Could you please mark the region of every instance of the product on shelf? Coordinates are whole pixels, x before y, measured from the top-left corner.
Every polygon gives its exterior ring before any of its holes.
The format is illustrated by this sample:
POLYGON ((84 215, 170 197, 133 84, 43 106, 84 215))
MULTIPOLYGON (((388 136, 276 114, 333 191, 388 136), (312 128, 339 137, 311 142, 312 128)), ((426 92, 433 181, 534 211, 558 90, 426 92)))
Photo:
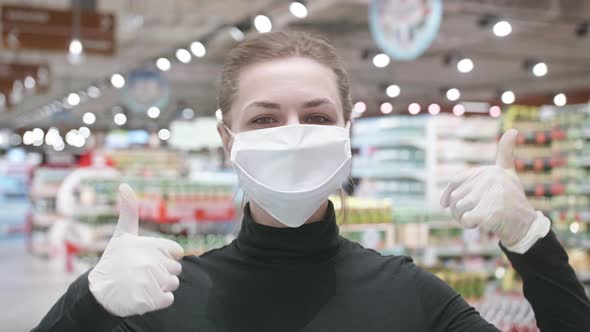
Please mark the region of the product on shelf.
POLYGON ((474 272, 460 272, 452 270, 440 269, 430 269, 431 272, 446 283, 457 292, 463 296, 467 301, 477 301, 482 299, 485 294, 486 288, 488 284, 488 277, 486 274, 474 272))
POLYGON ((353 157, 352 176, 361 180, 355 192, 355 196, 365 197, 390 198, 398 204, 408 206, 423 206, 427 199, 427 149, 429 149, 429 143, 426 139, 427 135, 427 119, 422 117, 411 117, 390 117, 366 119, 359 119, 353 128, 352 145, 356 152, 353 157))
POLYGON ((570 254, 570 261, 579 276, 585 276, 589 270, 588 255, 590 251, 590 183, 588 179, 590 162, 590 108, 588 104, 559 107, 532 107, 512 106, 505 113, 503 124, 504 129, 513 128, 519 129, 521 138, 516 153, 516 168, 522 181, 525 192, 534 207, 543 211, 552 221, 552 227, 570 254))
POLYGON ((109 150, 104 152, 114 163, 116 168, 124 174, 144 176, 175 176, 183 173, 187 166, 185 154, 179 151, 163 149, 124 149, 120 150, 109 150))
POLYGON ((500 122, 494 118, 477 116, 473 117, 461 117, 441 114, 436 116, 398 116, 358 119, 353 128, 352 144, 354 149, 352 175, 359 183, 354 195, 364 198, 385 198, 393 202, 393 228, 389 233, 385 228, 369 227, 363 224, 366 217, 355 218, 354 212, 350 222, 356 233, 352 237, 363 244, 369 243, 383 252, 409 254, 420 264, 433 265, 438 262, 457 269, 460 264, 465 264, 472 270, 484 269, 488 275, 493 272, 491 268, 501 253, 496 238, 483 234, 478 235, 475 241, 470 239, 460 225, 452 220, 447 212, 439 207, 440 194, 453 176, 471 167, 494 164, 500 122), (384 240, 393 233, 393 245, 384 240), (478 256, 485 258, 477 261, 478 256))
POLYGON ((60 217, 56 209, 56 199, 59 188, 66 177, 72 172, 72 168, 50 167, 40 167, 34 171, 33 180, 30 189, 30 194, 32 209, 32 213, 29 219, 29 233, 28 246, 30 251, 35 254, 42 255, 48 255, 50 248, 48 233, 51 227, 60 217))
MULTIPOLYGON (((237 219, 238 205, 234 197, 236 182, 234 177, 230 177, 224 172, 211 172, 190 179, 177 177, 155 177, 123 176, 113 172, 111 177, 84 177, 71 188, 71 194, 75 207, 66 218, 67 224, 64 236, 68 255, 67 268, 73 269, 95 261, 93 257, 100 255, 114 232, 118 216, 118 188, 121 182, 127 183, 134 189, 138 202, 140 225, 139 234, 143 235, 170 238, 180 243, 186 250, 187 254, 199 254, 226 244, 231 240, 238 229, 237 219)), ((66 192, 60 189, 60 194, 66 192)))
MULTIPOLYGON (((157 179, 128 178, 124 181, 131 185, 137 195, 139 208, 139 216, 142 221, 150 221, 158 223, 173 223, 185 220, 191 220, 203 222, 208 221, 230 221, 236 218, 236 209, 233 197, 234 189, 234 184, 201 182, 167 178, 157 179)), ((90 179, 82 182, 80 189, 80 203, 83 210, 92 209, 97 211, 96 215, 106 214, 107 215, 116 214, 117 190, 120 180, 94 180, 90 179), (99 209, 95 207, 105 207, 105 209, 99 209)))
POLYGON ((338 225, 351 224, 382 224, 387 223, 389 224, 393 222, 393 206, 391 200, 385 199, 374 199, 354 197, 345 197, 344 206, 339 196, 333 196, 329 198, 332 202, 336 211, 338 225))

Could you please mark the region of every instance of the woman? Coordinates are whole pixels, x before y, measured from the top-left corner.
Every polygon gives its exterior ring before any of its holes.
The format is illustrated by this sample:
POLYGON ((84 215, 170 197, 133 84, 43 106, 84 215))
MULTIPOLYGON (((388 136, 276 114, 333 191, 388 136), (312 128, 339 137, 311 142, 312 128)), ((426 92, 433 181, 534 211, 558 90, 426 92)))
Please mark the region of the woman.
MULTIPOLYGON (((239 178, 239 184, 249 198, 238 238, 229 245, 197 257, 184 257, 180 245, 167 240, 137 236, 137 203, 132 190, 124 184, 119 188, 123 203, 117 229, 98 264, 76 281, 42 321, 35 331, 416 331, 497 331, 456 293, 439 279, 419 268, 408 257, 385 257, 339 236, 333 206, 327 197, 347 179, 350 168, 349 126, 351 108, 348 77, 333 47, 324 40, 301 33, 278 32, 257 35, 240 43, 227 56, 223 69, 219 102, 224 118, 218 129, 239 178)), ((524 279, 525 295, 533 304, 539 325, 545 331, 590 331, 590 304, 567 261, 567 256, 549 229, 549 221, 528 204, 516 176, 510 171, 515 132, 510 131, 500 141, 498 165, 480 168, 459 176, 451 182, 442 199, 443 206, 450 206, 454 217, 468 227, 482 227, 496 232, 504 244, 516 252, 503 249, 524 279)))

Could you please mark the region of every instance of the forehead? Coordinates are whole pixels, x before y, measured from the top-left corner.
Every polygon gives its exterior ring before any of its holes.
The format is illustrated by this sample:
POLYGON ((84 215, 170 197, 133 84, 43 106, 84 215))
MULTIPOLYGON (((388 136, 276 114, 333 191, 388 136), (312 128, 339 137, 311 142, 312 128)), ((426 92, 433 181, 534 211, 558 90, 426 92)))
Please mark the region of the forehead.
POLYGON ((258 100, 268 100, 282 104, 287 104, 298 102, 303 99, 326 98, 339 103, 338 97, 339 93, 334 72, 328 67, 312 59, 300 57, 291 57, 261 62, 245 67, 239 74, 238 89, 235 102, 235 108, 240 109, 246 104, 258 100))

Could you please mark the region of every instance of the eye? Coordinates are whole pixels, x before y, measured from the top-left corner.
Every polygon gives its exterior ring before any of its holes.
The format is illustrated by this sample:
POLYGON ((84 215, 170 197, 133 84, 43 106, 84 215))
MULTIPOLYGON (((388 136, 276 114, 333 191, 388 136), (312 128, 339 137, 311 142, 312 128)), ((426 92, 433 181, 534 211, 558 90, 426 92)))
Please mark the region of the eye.
POLYGON ((266 116, 261 116, 263 117, 259 117, 251 121, 253 123, 259 125, 263 125, 270 124, 278 122, 277 121, 270 117, 266 116))
POLYGON ((330 118, 324 115, 317 114, 315 115, 311 115, 307 117, 306 117, 305 121, 306 123, 317 124, 324 124, 331 123, 332 121, 330 118))

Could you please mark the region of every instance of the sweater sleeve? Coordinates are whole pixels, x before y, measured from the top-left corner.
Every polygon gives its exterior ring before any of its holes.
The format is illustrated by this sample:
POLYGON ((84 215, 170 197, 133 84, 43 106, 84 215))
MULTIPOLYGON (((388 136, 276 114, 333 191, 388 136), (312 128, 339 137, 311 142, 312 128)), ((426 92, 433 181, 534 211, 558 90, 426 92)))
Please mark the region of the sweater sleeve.
POLYGON ((411 263, 414 271, 414 278, 417 292, 420 298, 425 317, 429 320, 428 325, 430 326, 429 331, 460 332, 499 332, 499 330, 480 316, 480 314, 472 307, 456 292, 442 280, 430 273, 425 271, 411 263))
POLYGON ((123 319, 114 315, 106 311, 96 300, 89 289, 88 278, 88 272, 86 272, 71 284, 66 292, 49 311, 39 324, 32 332, 46 332, 95 331, 112 331, 123 319))
POLYGON ((590 331, 590 301, 586 295, 583 287, 579 282, 574 271, 568 262, 568 256, 564 249, 558 241, 556 235, 551 231, 523 254, 514 253, 508 250, 501 244, 500 245, 515 269, 522 277, 524 294, 534 310, 537 324, 541 331, 564 331, 575 332, 590 331))

